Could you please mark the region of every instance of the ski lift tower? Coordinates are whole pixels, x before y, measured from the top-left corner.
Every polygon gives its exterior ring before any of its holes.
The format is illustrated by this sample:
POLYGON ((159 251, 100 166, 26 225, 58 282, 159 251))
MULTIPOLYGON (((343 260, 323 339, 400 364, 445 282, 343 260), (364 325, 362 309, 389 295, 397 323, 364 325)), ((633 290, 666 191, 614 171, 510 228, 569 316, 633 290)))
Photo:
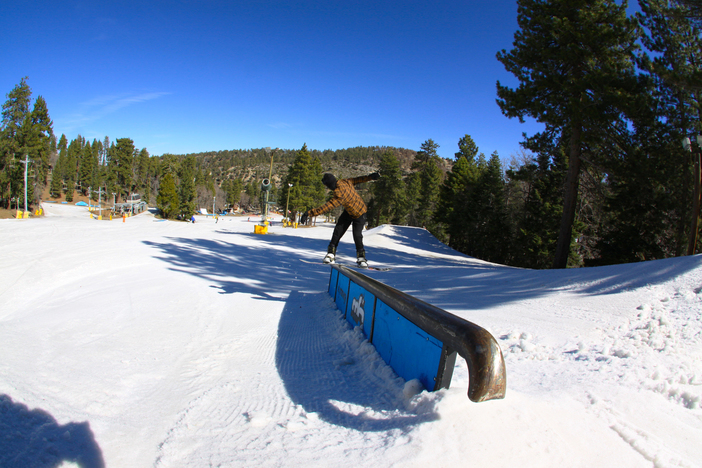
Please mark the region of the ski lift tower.
POLYGON ((99 211, 98 220, 102 220, 102 215, 101 210, 102 212, 101 199, 101 195, 106 193, 105 192, 102 188, 99 188, 98 192, 97 190, 98 196, 98 209, 99 211))
POLYGON ((28 177, 28 167, 31 160, 29 160, 28 155, 27 153, 25 156, 25 161, 19 161, 25 165, 24 176, 24 217, 28 217, 27 191, 28 177))
POLYGON ((272 152, 270 147, 266 147, 264 150, 268 153, 271 152, 271 162, 268 179, 263 179, 261 186, 261 190, 264 195, 264 200, 262 210, 262 220, 260 225, 256 225, 254 229, 254 233, 261 234, 266 234, 269 224, 268 219, 269 207, 271 203, 269 201, 271 186, 272 171, 274 156, 278 149, 279 148, 274 149, 272 152))

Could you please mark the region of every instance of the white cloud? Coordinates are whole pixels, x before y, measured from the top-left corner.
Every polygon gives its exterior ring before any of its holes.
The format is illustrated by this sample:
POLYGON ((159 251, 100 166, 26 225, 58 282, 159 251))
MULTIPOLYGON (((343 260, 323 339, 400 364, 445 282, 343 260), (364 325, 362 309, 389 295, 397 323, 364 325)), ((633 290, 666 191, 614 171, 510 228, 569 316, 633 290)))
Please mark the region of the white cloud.
POLYGON ((121 109, 128 107, 132 105, 156 99, 172 93, 166 92, 151 92, 147 93, 135 94, 125 93, 114 95, 107 95, 97 96, 87 101, 79 103, 77 111, 64 117, 59 117, 55 119, 55 123, 62 128, 62 133, 72 133, 121 109))

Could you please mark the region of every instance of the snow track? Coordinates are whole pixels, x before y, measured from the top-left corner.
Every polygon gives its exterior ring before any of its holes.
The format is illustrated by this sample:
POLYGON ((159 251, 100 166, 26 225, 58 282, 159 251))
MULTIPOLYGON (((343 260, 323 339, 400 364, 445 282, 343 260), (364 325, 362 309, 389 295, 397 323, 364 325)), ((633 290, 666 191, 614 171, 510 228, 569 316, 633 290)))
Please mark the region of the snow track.
POLYGON ((186 466, 297 466, 302 461, 336 460, 340 464, 353 452, 355 458, 370 461, 375 446, 400 446, 395 461, 402 459, 402 441, 409 442, 413 426, 438 418, 433 408, 435 398, 427 395, 406 399, 403 393, 404 384, 363 339, 359 330, 353 330, 342 318, 327 293, 308 294, 292 292, 281 315, 277 335, 258 336, 238 352, 247 354, 247 360, 256 372, 234 379, 229 379, 193 398, 181 412, 160 447, 155 467, 186 466), (341 457, 337 450, 340 444, 344 446, 341 457), (270 447, 278 457, 271 456, 270 447))

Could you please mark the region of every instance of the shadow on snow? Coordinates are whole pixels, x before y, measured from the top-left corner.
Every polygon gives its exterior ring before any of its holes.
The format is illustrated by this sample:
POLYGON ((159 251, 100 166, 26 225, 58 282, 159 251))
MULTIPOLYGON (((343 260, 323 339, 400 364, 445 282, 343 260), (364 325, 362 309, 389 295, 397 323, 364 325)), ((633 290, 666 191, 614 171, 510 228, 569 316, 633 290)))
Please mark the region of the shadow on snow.
POLYGON ((160 242, 144 241, 145 244, 161 251, 160 259, 171 264, 171 270, 189 274, 213 282, 212 286, 223 294, 244 293, 260 299, 278 301, 283 301, 292 288, 304 290, 308 289, 319 290, 327 273, 320 269, 309 273, 301 274, 300 250, 311 249, 316 246, 316 241, 296 238, 295 247, 287 247, 286 252, 278 246, 268 249, 238 244, 236 238, 249 236, 239 233, 231 233, 231 242, 213 239, 168 238, 168 242, 160 242))
POLYGON ((0 466, 7 468, 13 467, 22 468, 26 467, 51 468, 62 466, 64 462, 72 462, 84 468, 101 468, 105 466, 101 450, 95 439, 88 422, 61 425, 48 413, 40 409, 30 410, 26 405, 15 402, 7 395, 0 395, 0 466))
MULTIPOLYGON (((427 231, 417 228, 393 226, 366 235, 366 252, 370 262, 395 267, 389 272, 368 271, 364 273, 390 286, 445 309, 478 310, 542 297, 564 290, 587 295, 614 294, 665 282, 702 266, 702 255, 622 265, 562 270, 529 270, 488 263, 461 254, 440 243, 427 231), (373 236, 385 236, 403 245, 417 249, 416 254, 373 245, 373 236)), ((226 240, 173 238, 168 243, 144 242, 165 254, 159 258, 172 264, 172 269, 207 279, 224 294, 247 293, 259 298, 280 301, 293 290, 325 290, 330 270, 324 265, 304 264, 300 259, 321 260, 328 244, 323 240, 288 235, 281 233, 262 235, 217 231, 228 236, 226 240), (244 239, 255 236, 258 246, 247 246, 244 239)), ((354 262, 355 249, 348 233, 338 247, 337 256, 341 262, 354 262)))
POLYGON ((289 296, 279 322, 276 355, 276 366, 291 400, 302 407, 308 413, 316 413, 324 422, 362 431, 384 431, 394 429, 408 431, 418 424, 438 419, 433 400, 427 404, 412 408, 407 407, 407 402, 402 395, 402 380, 388 376, 393 375, 377 355, 370 366, 364 362, 369 350, 363 347, 360 333, 355 333, 343 318, 326 292, 310 294, 294 292, 289 296))

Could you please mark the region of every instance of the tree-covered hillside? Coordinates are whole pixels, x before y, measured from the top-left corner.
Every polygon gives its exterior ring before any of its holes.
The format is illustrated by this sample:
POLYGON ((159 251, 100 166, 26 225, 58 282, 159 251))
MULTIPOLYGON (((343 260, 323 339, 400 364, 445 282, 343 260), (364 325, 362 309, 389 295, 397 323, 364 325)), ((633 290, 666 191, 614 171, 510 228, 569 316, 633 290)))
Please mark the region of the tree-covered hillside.
POLYGON ((497 263, 534 268, 560 268, 651 260, 700 252, 700 188, 702 88, 702 39, 698 3, 689 1, 639 0, 640 12, 628 16, 625 4, 611 0, 518 0, 518 25, 512 49, 499 51, 496 57, 518 81, 514 88, 497 82, 497 104, 508 118, 533 119, 544 124, 544 131, 525 136, 522 153, 511 155, 481 152, 470 134, 458 135, 454 159, 440 159, 434 140, 416 141, 419 150, 377 146, 330 150, 282 148, 239 149, 193 154, 152 156, 129 138, 87 140, 81 136, 55 138, 47 102, 39 95, 33 103, 26 78, 7 94, 0 130, 0 205, 14 209, 24 204, 24 171, 28 172, 27 204, 34 205, 48 192, 53 197, 70 201, 77 192, 96 200, 100 195, 120 201, 135 192, 157 207, 163 217, 187 219, 198 208, 259 210, 261 181, 271 178, 271 198, 280 210, 289 205, 291 217, 323 203, 328 195, 320 182, 324 171, 345 178, 381 171, 381 180, 357 186, 368 207, 369 227, 385 223, 424 227, 453 248, 470 255, 497 263))

